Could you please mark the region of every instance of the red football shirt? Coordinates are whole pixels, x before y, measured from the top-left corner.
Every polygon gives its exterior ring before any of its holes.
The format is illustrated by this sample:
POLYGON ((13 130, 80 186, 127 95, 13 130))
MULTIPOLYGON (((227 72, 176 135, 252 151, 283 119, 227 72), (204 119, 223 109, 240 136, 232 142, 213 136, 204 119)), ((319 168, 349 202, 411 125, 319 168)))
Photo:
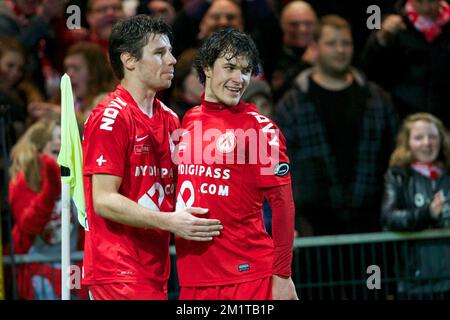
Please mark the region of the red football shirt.
POLYGON ((107 174, 122 177, 119 193, 147 208, 163 211, 173 211, 174 204, 175 178, 176 169, 171 158, 173 144, 170 134, 180 126, 177 115, 155 98, 152 118, 142 112, 128 91, 119 85, 114 92, 110 93, 92 112, 84 127, 83 147, 84 165, 83 170, 88 229, 86 233, 84 259, 84 282, 89 285, 116 282, 149 281, 158 285, 165 285, 170 273, 169 239, 170 233, 159 230, 136 228, 117 223, 103 218, 94 211, 92 196, 92 174, 107 174))
POLYGON ((264 227, 262 214, 263 194, 262 189, 290 183, 289 165, 284 138, 272 121, 257 112, 253 104, 242 103, 230 108, 203 100, 201 105, 189 110, 184 117, 182 128, 186 130, 182 135, 177 150, 178 161, 177 208, 196 206, 210 209, 206 217, 220 219, 224 228, 219 237, 215 237, 212 242, 193 242, 176 237, 177 264, 181 286, 206 286, 223 285, 248 281, 272 275, 273 255, 273 242, 264 227))

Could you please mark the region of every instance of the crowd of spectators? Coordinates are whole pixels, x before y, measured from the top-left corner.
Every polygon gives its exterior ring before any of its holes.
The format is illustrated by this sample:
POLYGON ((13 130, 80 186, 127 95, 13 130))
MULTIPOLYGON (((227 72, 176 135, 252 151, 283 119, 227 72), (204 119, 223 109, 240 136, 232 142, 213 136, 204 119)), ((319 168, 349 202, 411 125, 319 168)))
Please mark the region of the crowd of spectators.
MULTIPOLYGON (((90 0, 86 1, 34 0, 0 0, 0 114, 6 138, 6 148, 13 158, 9 196, 15 232, 29 233, 26 248, 16 245, 22 252, 27 252, 38 234, 46 230, 43 216, 53 221, 52 212, 37 212, 41 223, 21 228, 23 208, 16 202, 18 184, 49 206, 58 196, 44 177, 52 172, 53 159, 44 150, 44 139, 39 146, 30 146, 34 134, 56 125, 53 121, 60 111, 59 80, 65 72, 71 77, 76 109, 80 130, 91 109, 118 84, 109 66, 108 39, 113 25, 123 17, 138 14, 159 16, 173 27, 173 52, 178 61, 172 87, 159 95, 181 117, 191 107, 199 104, 203 88, 193 67, 193 62, 199 46, 211 33, 225 27, 233 27, 252 35, 260 53, 262 74, 252 81, 243 99, 255 103, 261 113, 274 119, 286 138, 291 164, 296 214, 297 236, 306 236, 379 231, 383 228, 403 229, 446 225, 437 221, 442 214, 433 199, 434 193, 424 200, 426 213, 421 215, 399 214, 389 193, 398 179, 391 155, 394 150, 399 127, 403 120, 413 113, 428 113, 417 121, 439 124, 438 128, 450 127, 450 8, 446 0, 414 0, 380 1, 381 27, 370 31, 364 22, 370 17, 365 11, 372 1, 363 1, 351 8, 353 4, 337 5, 343 1, 207 0, 90 0), (26 143, 39 163, 34 169, 20 168, 19 152, 27 152, 26 143), (70 14, 66 8, 75 4, 81 11, 80 26, 72 29, 67 27, 66 22, 70 14), (355 16, 366 17, 357 25, 355 16), (387 171, 386 179, 390 184, 385 187, 383 180, 387 171)), ((7 154, 0 154, 0 168, 2 179, 2 200, 9 189, 3 182, 10 166, 7 154)), ((441 147, 448 153, 447 131, 439 130, 441 147)), ((447 179, 448 157, 446 153, 440 173, 447 179)), ((3 230, 4 243, 8 243, 8 230, 3 230)), ((422 159, 413 159, 409 165, 422 159)))

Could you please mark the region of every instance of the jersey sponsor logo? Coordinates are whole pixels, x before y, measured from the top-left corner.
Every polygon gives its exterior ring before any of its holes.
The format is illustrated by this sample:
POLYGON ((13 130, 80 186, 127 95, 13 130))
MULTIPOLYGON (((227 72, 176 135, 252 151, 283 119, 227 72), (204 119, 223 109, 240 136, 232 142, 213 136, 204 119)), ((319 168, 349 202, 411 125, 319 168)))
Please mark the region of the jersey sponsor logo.
POLYGON ((274 146, 279 147, 279 139, 277 130, 276 130, 274 125, 270 120, 270 119, 256 112, 249 112, 248 114, 252 115, 255 117, 259 124, 261 124, 268 123, 262 128, 262 132, 270 139, 268 143, 270 146, 274 146), (271 137, 268 137, 270 133, 271 137))
POLYGON ((102 117, 101 122, 100 129, 108 131, 112 131, 115 120, 120 111, 121 110, 128 104, 122 100, 118 97, 116 97, 110 102, 108 106, 105 110, 102 117))
POLYGON ((178 174, 182 175, 186 175, 203 177, 218 179, 222 179, 226 180, 230 179, 231 174, 230 169, 215 168, 208 166, 191 164, 191 165, 186 164, 182 164, 178 166, 178 174))
POLYGON ((233 151, 236 146, 236 137, 234 133, 230 131, 227 132, 219 136, 216 142, 216 149, 221 153, 228 153, 232 151, 233 151))
MULTIPOLYGON (((185 180, 182 184, 178 193, 177 198, 176 206, 176 210, 180 210, 192 206, 195 200, 196 195, 194 189, 193 183, 189 180, 185 180)), ((205 183, 200 184, 199 192, 202 194, 207 194, 216 196, 227 197, 229 196, 229 186, 225 185, 218 185, 211 183, 212 184, 205 183)))
POLYGON ((238 271, 241 272, 246 271, 250 271, 250 265, 247 263, 243 263, 245 264, 239 264, 238 267, 238 271))
POLYGON ((107 162, 107 160, 104 160, 104 156, 102 155, 100 155, 100 156, 96 161, 100 167, 104 164, 103 163, 107 162))
POLYGON ((163 178, 168 178, 166 177, 173 178, 174 176, 173 169, 171 168, 161 168, 154 166, 144 165, 140 165, 135 167, 135 177, 144 176, 159 176, 163 178))
POLYGON ((208 194, 212 195, 225 196, 225 197, 229 196, 229 186, 225 185, 218 185, 214 184, 202 183, 200 187, 200 192, 203 194, 208 194))
POLYGON ((176 210, 181 210, 192 206, 194 202, 195 198, 194 188, 192 182, 187 180, 182 183, 177 198, 176 206, 176 210))
MULTIPOLYGON (((180 210, 185 208, 190 207, 194 204, 195 198, 195 193, 193 184, 190 180, 185 180, 182 184, 179 191, 177 198, 176 206, 176 210, 180 210)), ((200 187, 200 193, 227 197, 229 194, 229 186, 204 183, 200 187)))
POLYGON ((143 145, 135 145, 134 148, 134 153, 137 154, 142 154, 149 153, 150 151, 150 145, 145 144, 143 145))
POLYGON ((142 206, 151 210, 159 211, 165 196, 163 187, 160 183, 156 182, 155 182, 149 190, 138 200, 138 204, 142 206))
POLYGON ((140 137, 139 138, 136 134, 135 138, 136 142, 140 142, 147 138, 149 136, 147 135, 140 137))
POLYGON ((288 163, 284 162, 279 162, 281 163, 277 163, 274 167, 274 174, 277 176, 281 177, 286 175, 289 173, 290 167, 288 163))
POLYGON ((131 271, 119 271, 119 274, 122 275, 133 275, 135 274, 131 271))

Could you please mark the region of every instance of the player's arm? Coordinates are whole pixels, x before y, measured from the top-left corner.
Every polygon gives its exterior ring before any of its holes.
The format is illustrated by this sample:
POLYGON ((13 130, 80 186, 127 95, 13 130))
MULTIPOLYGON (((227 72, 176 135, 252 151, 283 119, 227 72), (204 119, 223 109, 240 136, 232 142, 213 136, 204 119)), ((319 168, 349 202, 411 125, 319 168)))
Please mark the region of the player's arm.
POLYGON ((295 210, 292 193, 291 184, 282 185, 263 189, 263 194, 270 204, 272 211, 272 234, 274 245, 273 279, 272 286, 272 296, 274 300, 297 300, 298 298, 296 293, 295 286, 291 278, 291 267, 293 250, 294 234, 294 218, 295 210))
POLYGON ((193 214, 205 214, 209 210, 200 208, 188 208, 174 212, 160 212, 151 210, 141 206, 135 202, 120 194, 118 191, 122 181, 122 177, 106 174, 94 174, 92 177, 92 193, 94 209, 96 213, 106 219, 119 223, 134 227, 149 228, 155 228, 171 232, 187 240, 204 241, 210 241, 214 236, 218 236, 222 227, 220 221, 215 219, 207 219, 195 217, 193 214))

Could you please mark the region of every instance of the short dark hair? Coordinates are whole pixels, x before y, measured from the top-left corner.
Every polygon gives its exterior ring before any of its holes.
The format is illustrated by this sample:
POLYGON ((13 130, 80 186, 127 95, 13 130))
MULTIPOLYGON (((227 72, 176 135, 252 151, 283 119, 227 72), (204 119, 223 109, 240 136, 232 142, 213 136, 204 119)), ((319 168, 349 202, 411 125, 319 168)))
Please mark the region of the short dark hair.
POLYGON ((109 40, 109 49, 110 61, 114 72, 118 79, 122 79, 124 75, 123 65, 120 59, 120 55, 125 52, 130 54, 138 60, 142 59, 143 49, 148 43, 151 36, 160 35, 166 35, 172 42, 172 32, 170 26, 168 25, 160 18, 151 17, 146 15, 136 15, 121 20, 114 25, 109 40))
POLYGON ((317 41, 319 40, 322 34, 322 31, 325 26, 329 26, 336 29, 346 29, 350 31, 351 34, 352 29, 350 24, 348 21, 341 17, 337 15, 327 15, 322 17, 316 27, 314 34, 314 40, 317 41))
POLYGON ((249 65, 252 71, 252 75, 257 75, 260 70, 260 60, 258 51, 251 37, 245 33, 232 28, 228 28, 213 33, 210 37, 206 39, 200 48, 194 63, 194 66, 198 73, 199 79, 202 84, 205 84, 206 76, 203 69, 207 67, 212 67, 217 59, 226 55, 227 54, 231 54, 231 58, 239 56, 244 56, 248 59, 249 65))

